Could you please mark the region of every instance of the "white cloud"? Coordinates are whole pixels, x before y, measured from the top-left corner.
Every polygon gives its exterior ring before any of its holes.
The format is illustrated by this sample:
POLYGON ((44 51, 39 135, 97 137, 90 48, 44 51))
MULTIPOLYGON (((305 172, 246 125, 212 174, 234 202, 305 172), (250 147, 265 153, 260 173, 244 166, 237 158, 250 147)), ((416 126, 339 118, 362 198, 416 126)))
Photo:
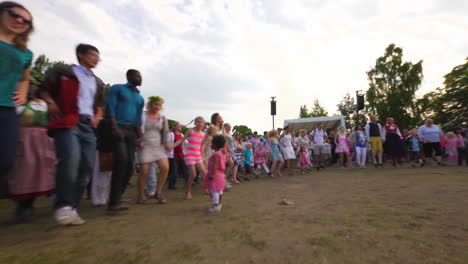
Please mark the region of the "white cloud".
POLYGON ((336 111, 336 104, 345 93, 367 88, 367 72, 390 42, 403 47, 405 59, 414 62, 423 59, 424 77, 421 93, 442 85, 443 78, 454 66, 463 62, 468 53, 468 2, 461 0, 448 1, 436 0, 395 1, 379 0, 299 0, 295 1, 277 0, 195 0, 191 1, 177 0, 120 0, 116 1, 98 0, 39 1, 21 0, 33 13, 37 30, 32 39, 31 48, 36 55, 44 53, 53 60, 75 61, 74 48, 78 42, 92 43, 100 49, 102 60, 96 71, 107 83, 121 83, 128 68, 140 69, 144 79, 142 90, 144 97, 158 93, 166 98, 165 114, 186 123, 199 114, 208 118, 212 112, 218 111, 232 124, 247 124, 257 131, 272 128, 269 113, 269 96, 278 96, 278 114, 275 124, 282 124, 282 120, 297 117, 300 104, 311 105, 314 98, 318 98, 332 114, 336 111))

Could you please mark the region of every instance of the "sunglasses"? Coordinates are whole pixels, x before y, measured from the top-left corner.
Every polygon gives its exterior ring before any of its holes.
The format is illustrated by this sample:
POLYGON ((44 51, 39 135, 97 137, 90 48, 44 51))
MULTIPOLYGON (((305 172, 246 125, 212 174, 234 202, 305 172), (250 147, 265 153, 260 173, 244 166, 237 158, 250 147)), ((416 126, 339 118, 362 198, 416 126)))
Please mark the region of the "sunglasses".
POLYGON ((13 10, 11 9, 6 9, 6 10, 10 17, 16 20, 19 18, 21 18, 22 25, 23 24, 31 26, 32 25, 32 21, 28 19, 25 18, 13 10))

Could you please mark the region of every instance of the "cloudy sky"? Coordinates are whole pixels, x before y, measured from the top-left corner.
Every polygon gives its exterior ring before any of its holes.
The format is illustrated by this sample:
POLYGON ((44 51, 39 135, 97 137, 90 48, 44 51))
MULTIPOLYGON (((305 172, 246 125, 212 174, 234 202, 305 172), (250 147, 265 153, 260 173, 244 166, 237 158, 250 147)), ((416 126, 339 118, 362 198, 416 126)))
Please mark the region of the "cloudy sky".
POLYGON ((282 124, 284 119, 297 118, 301 104, 311 105, 316 97, 331 114, 336 113, 336 104, 348 92, 368 89, 366 73, 391 42, 403 48, 405 60, 416 62, 422 59, 425 77, 419 95, 442 85, 444 75, 468 56, 468 1, 462 0, 210 0, 19 0, 33 13, 36 29, 30 48, 36 55, 45 54, 53 60, 75 61, 74 49, 77 43, 91 43, 100 49, 102 61, 95 71, 107 84, 124 83, 127 68, 138 68, 143 74, 142 92, 144 96, 159 95, 165 98, 165 115, 186 124, 199 114, 207 118, 214 112, 220 112, 226 121, 234 124, 243 124, 260 131, 272 128, 269 110, 270 95, 278 98, 278 113, 275 124, 282 124))

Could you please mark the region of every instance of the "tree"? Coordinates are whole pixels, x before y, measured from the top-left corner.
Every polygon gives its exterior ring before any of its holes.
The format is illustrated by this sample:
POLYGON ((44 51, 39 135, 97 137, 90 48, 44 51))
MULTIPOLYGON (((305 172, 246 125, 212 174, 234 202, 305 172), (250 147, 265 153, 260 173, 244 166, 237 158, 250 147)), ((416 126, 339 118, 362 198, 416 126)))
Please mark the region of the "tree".
POLYGON ((391 44, 386 48, 384 56, 378 58, 375 65, 371 70, 367 72, 369 84, 369 88, 366 95, 368 102, 367 109, 370 113, 378 116, 380 122, 384 124, 387 117, 394 117, 397 124, 404 128, 416 125, 417 118, 416 114, 418 110, 416 105, 415 94, 421 83, 423 77, 422 66, 422 60, 414 64, 410 62, 402 62, 403 52, 402 48, 394 46, 396 44, 391 44))
POLYGON ((242 135, 242 137, 248 136, 253 134, 251 129, 248 127, 244 125, 237 125, 233 127, 233 134, 238 134, 242 135))
POLYGON ((317 98, 316 100, 315 98, 313 106, 310 113, 310 117, 315 117, 328 116, 328 112, 326 111, 324 107, 321 106, 317 98))
POLYGON ((422 109, 423 117, 433 119, 435 123, 440 125, 447 131, 455 129, 456 127, 468 125, 468 57, 467 57, 464 64, 454 67, 451 72, 445 75, 444 87, 428 93, 424 95, 422 99, 420 99, 418 104, 422 109))
POLYGON ((351 128, 355 126, 358 120, 362 126, 364 126, 367 121, 367 120, 366 116, 362 113, 360 112, 358 116, 356 113, 356 105, 354 97, 352 97, 349 93, 345 93, 347 94, 345 95, 337 106, 339 114, 345 117, 345 123, 347 128, 351 128))
POLYGON ((309 113, 306 105, 304 105, 300 107, 300 111, 299 118, 305 118, 310 117, 310 113, 309 113))
POLYGON ((51 61, 44 55, 40 55, 35 61, 33 66, 31 70, 31 74, 30 74, 32 78, 31 82, 38 84, 42 82, 44 80, 45 74, 49 69, 54 67, 57 65, 62 64, 66 64, 62 61, 51 61))

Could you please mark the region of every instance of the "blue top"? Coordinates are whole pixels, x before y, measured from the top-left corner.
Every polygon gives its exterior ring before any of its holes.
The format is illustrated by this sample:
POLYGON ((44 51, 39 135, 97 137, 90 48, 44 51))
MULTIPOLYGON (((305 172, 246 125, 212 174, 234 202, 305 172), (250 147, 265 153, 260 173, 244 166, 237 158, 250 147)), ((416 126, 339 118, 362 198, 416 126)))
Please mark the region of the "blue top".
POLYGON ((441 138, 442 138, 443 134, 440 128, 436 125, 432 125, 431 127, 427 127, 425 124, 418 129, 418 134, 422 141, 426 140, 432 143, 435 143, 440 142, 441 138))
POLYGON ((248 165, 252 164, 252 154, 251 150, 247 149, 245 149, 244 154, 245 159, 244 162, 247 166, 248 165))
POLYGON ((419 152, 420 150, 420 141, 418 137, 411 137, 408 139, 410 143, 410 148, 412 152, 419 152))
POLYGON ((16 47, 15 45, 0 41, 0 106, 9 107, 15 107, 13 100, 14 93, 17 89, 17 84, 21 79, 23 75, 24 70, 30 68, 32 61, 32 52, 29 50, 22 50, 16 47))
POLYGON ((144 104, 144 100, 139 91, 135 89, 130 88, 130 83, 125 84, 113 85, 110 90, 109 94, 107 97, 107 106, 106 110, 108 115, 113 118, 115 118, 117 124, 124 125, 128 125, 141 126, 142 122, 142 115, 144 104))
POLYGON ((94 113, 94 103, 95 95, 97 90, 97 86, 96 79, 93 73, 88 71, 87 69, 80 65, 73 65, 72 69, 79 81, 79 89, 78 102, 79 114, 88 116, 93 119, 94 113))

